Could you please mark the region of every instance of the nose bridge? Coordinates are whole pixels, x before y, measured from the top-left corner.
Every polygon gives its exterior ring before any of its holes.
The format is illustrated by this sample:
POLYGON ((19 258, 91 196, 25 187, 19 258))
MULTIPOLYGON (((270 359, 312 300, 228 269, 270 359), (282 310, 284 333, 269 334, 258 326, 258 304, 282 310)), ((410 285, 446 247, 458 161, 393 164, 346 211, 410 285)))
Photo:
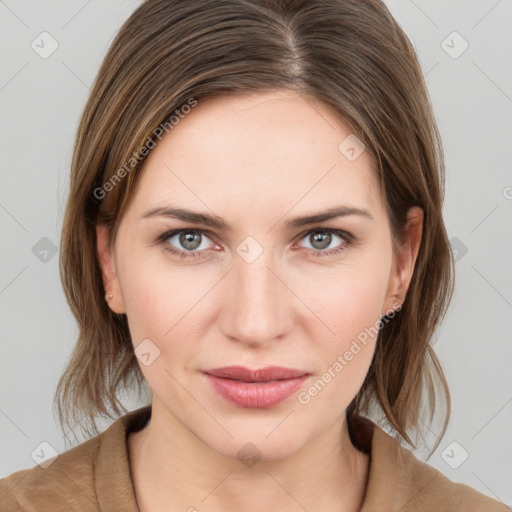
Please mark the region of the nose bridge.
POLYGON ((224 326, 227 336, 249 344, 256 345, 271 341, 284 334, 290 327, 290 294, 281 280, 285 281, 284 276, 276 277, 281 273, 273 268, 271 250, 263 252, 252 261, 242 256, 234 258, 234 267, 231 277, 226 305, 226 309, 223 313, 227 316, 224 326))

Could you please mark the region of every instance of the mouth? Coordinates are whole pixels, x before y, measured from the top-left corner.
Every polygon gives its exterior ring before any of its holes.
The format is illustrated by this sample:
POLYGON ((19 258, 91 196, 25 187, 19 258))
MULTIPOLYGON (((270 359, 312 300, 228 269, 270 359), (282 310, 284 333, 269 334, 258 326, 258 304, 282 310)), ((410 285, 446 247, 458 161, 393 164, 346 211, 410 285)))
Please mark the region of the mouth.
POLYGON ((229 366, 203 371, 208 375, 221 378, 250 383, 254 383, 278 381, 292 379, 309 375, 309 373, 301 370, 275 366, 270 366, 254 369, 247 368, 242 366, 229 366))
POLYGON ((251 408, 264 409, 272 407, 280 403, 300 389, 310 374, 304 371, 274 366, 257 369, 251 369, 239 366, 231 366, 209 370, 203 372, 211 387, 214 391, 231 404, 244 408, 251 408))

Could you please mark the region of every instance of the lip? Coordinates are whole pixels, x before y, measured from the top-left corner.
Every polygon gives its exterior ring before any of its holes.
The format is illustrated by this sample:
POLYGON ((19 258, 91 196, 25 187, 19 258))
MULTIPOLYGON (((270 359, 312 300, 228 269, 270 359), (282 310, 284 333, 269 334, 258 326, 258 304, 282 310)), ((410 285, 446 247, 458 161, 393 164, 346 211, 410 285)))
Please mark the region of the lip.
POLYGON ((266 382, 276 380, 290 379, 300 377, 308 374, 306 372, 296 369, 274 366, 269 366, 256 369, 252 369, 241 366, 230 366, 208 370, 203 373, 217 377, 251 383, 266 382))
POLYGON ((203 372, 213 389, 226 400, 235 405, 246 408, 271 408, 298 391, 310 374, 300 370, 273 366, 256 369, 251 369, 239 366, 231 366, 209 370, 203 372))

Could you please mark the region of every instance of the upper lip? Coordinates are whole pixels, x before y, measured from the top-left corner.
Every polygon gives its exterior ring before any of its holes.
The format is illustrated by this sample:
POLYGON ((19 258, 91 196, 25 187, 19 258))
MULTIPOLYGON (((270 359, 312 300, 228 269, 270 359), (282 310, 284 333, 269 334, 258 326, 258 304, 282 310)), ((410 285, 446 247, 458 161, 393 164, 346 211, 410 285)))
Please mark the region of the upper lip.
POLYGON ((252 369, 240 366, 229 366, 227 367, 217 368, 209 370, 205 370, 204 373, 217 377, 224 378, 246 382, 263 382, 275 380, 281 380, 301 377, 309 374, 301 370, 289 368, 273 366, 269 366, 256 369, 252 369))

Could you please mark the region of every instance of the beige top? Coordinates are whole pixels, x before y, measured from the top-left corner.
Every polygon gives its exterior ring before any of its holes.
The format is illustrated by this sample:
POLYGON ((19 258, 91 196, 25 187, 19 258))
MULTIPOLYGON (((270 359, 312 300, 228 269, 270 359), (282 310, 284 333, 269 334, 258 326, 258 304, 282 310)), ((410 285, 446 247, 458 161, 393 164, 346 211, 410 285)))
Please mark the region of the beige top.
MULTIPOLYGON (((61 454, 45 469, 37 465, 30 469, 20 470, 0 480, 0 512, 24 511, 29 512, 94 512, 138 512, 130 470, 128 454, 128 433, 143 429, 151 415, 151 406, 145 406, 122 416, 103 432, 61 454)), ((361 512, 504 512, 512 510, 500 502, 484 495, 464 484, 454 483, 434 468, 419 460, 408 450, 402 447, 382 429, 368 419, 358 416, 350 424, 351 439, 358 448, 370 454, 369 480, 361 512)))

